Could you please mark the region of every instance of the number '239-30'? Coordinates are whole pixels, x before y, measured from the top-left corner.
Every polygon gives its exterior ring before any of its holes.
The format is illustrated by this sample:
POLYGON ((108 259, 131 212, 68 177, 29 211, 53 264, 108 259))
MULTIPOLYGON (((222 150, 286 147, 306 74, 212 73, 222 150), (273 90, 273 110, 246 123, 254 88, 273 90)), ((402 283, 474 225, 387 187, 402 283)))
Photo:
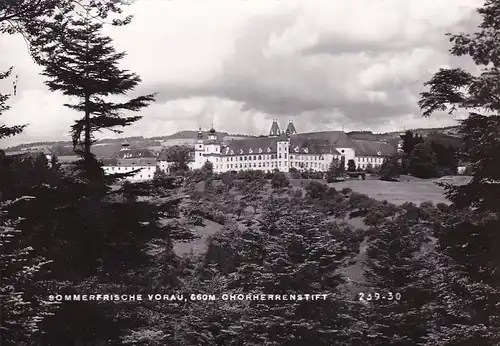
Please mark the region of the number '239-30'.
POLYGON ((401 295, 402 294, 398 293, 393 294, 392 292, 387 292, 382 294, 377 292, 371 293, 358 293, 359 302, 360 301, 385 300, 389 301, 396 300, 398 301, 401 300, 401 295))

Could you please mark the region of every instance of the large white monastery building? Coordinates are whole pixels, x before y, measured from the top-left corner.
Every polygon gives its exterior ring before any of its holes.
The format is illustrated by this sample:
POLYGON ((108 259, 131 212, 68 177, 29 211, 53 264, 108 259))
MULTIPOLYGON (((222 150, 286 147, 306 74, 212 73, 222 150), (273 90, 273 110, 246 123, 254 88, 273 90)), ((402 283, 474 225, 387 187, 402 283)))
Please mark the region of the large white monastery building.
POLYGON ((284 131, 280 130, 278 122, 274 120, 268 135, 249 139, 228 141, 224 143, 217 140, 217 135, 214 127, 209 131, 208 139, 204 140, 201 128, 198 134, 198 141, 195 147, 195 156, 192 168, 201 168, 207 160, 213 164, 214 172, 220 173, 229 171, 254 170, 272 171, 278 169, 283 172, 288 172, 292 168, 299 170, 327 171, 329 166, 333 159, 337 159, 345 163, 346 168, 349 160, 354 160, 356 167, 366 168, 369 163, 373 166, 381 165, 385 158, 394 154, 397 149, 386 143, 356 140, 351 139, 342 131, 334 131, 314 132, 299 134, 296 130, 294 125, 291 121, 284 131))
MULTIPOLYGON (((293 122, 289 122, 284 131, 280 129, 277 119, 273 121, 268 135, 254 138, 223 141, 217 134, 216 130, 212 126, 206 138, 200 127, 194 150, 194 156, 192 161, 189 165, 191 169, 201 168, 207 160, 212 163, 215 173, 219 173, 231 171, 252 170, 272 171, 277 169, 283 172, 289 172, 292 167, 300 171, 310 170, 323 172, 327 171, 329 166, 333 159, 338 159, 347 166, 349 160, 354 160, 356 167, 365 168, 369 165, 375 167, 382 164, 384 159, 396 153, 397 149, 387 143, 351 139, 342 131, 330 131, 303 133, 297 133, 293 122)), ((139 149, 131 149, 125 144, 117 159, 105 160, 104 171, 109 174, 127 172, 139 169, 139 172, 129 179, 133 181, 147 180, 152 178, 157 168, 168 173, 172 163, 160 160, 152 153, 147 150, 139 149)))

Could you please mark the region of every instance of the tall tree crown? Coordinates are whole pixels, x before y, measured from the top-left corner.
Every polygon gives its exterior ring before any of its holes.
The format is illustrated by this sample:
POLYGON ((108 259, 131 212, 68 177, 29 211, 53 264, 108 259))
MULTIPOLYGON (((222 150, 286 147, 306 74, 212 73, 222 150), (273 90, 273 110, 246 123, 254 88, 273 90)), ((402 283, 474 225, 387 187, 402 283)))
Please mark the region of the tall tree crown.
POLYGON ((484 210, 489 210, 500 213, 500 171, 498 167, 498 161, 500 150, 500 87, 500 43, 497 38, 500 33, 500 0, 487 0, 483 6, 477 10, 483 20, 477 32, 470 34, 448 34, 452 47, 449 52, 454 56, 469 56, 479 68, 480 72, 475 75, 461 68, 441 69, 425 84, 430 90, 422 93, 419 104, 424 116, 429 116, 437 111, 447 111, 452 114, 459 110, 469 111, 469 118, 462 122, 460 131, 464 140, 464 146, 459 154, 471 163, 473 178, 469 184, 459 187, 446 185, 448 196, 457 207, 474 207, 484 210))
POLYGON ((154 101, 154 94, 136 97, 124 102, 118 102, 111 100, 108 96, 122 96, 133 90, 141 81, 140 77, 134 73, 119 67, 120 60, 124 57, 126 53, 116 51, 112 44, 112 39, 102 33, 104 25, 100 20, 96 18, 95 10, 90 7, 86 7, 75 13, 75 9, 69 9, 65 12, 55 16, 53 20, 49 22, 33 41, 33 54, 44 69, 42 74, 49 79, 44 83, 53 91, 59 91, 66 95, 76 97, 78 102, 64 104, 70 108, 86 115, 80 120, 76 121, 72 128, 72 134, 74 147, 81 143, 86 153, 90 152, 90 146, 94 143, 93 134, 103 129, 107 129, 117 133, 122 132, 116 128, 127 126, 140 119, 140 116, 125 116, 126 111, 138 111, 154 101))

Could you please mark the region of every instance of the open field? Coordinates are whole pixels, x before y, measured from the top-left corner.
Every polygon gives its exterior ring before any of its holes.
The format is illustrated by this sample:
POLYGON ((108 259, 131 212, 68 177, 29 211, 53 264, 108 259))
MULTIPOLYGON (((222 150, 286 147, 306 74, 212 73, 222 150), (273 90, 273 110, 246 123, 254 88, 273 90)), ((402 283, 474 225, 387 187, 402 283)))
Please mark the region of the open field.
MULTIPOLYGON (((449 204, 444 195, 444 189, 434 183, 438 181, 457 184, 467 183, 471 177, 462 176, 444 177, 440 179, 433 179, 427 180, 406 176, 402 176, 399 182, 386 182, 375 179, 360 180, 354 179, 335 183, 327 184, 333 186, 338 190, 345 188, 350 188, 356 192, 361 193, 378 200, 387 200, 388 202, 400 205, 406 202, 412 202, 418 205, 423 202, 430 201, 434 203, 445 203, 449 204)), ((180 255, 188 254, 192 251, 196 254, 200 254, 206 250, 206 241, 209 236, 220 230, 222 226, 212 221, 204 220, 206 227, 195 226, 195 231, 201 238, 189 243, 175 243, 175 251, 180 255)), ((367 228, 363 223, 363 219, 358 217, 353 219, 346 218, 345 221, 352 226, 356 228, 367 228)), ((312 180, 302 179, 292 179, 291 184, 296 188, 305 186, 312 180)), ((350 268, 355 272, 362 272, 358 264, 350 268)), ((360 273, 351 273, 350 277, 355 280, 360 273)), ((199 191, 203 191, 203 183, 199 183, 197 187, 199 191)), ((360 254, 360 260, 364 255, 364 247, 363 245, 360 254)), ((325 183, 324 179, 316 181, 325 183)))
POLYGON ((430 201, 434 203, 449 203, 444 196, 444 188, 435 184, 435 180, 449 183, 460 184, 468 182, 469 177, 459 176, 457 177, 444 177, 440 179, 432 180, 426 180, 409 177, 402 177, 400 182, 388 182, 377 180, 350 180, 329 184, 329 186, 333 186, 338 190, 345 188, 350 188, 354 191, 360 193, 365 194, 370 197, 379 200, 387 200, 388 202, 400 205, 406 202, 412 202, 418 205, 423 202, 430 201))

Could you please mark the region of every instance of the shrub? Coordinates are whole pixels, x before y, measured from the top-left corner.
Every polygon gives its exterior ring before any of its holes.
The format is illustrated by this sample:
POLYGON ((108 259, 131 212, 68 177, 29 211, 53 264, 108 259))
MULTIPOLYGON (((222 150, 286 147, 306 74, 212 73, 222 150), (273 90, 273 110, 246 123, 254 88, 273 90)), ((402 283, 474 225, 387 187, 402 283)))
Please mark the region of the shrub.
POLYGON ((340 191, 343 195, 347 195, 346 196, 352 192, 352 189, 350 188, 344 188, 340 191))
POLYGON ((308 196, 314 199, 321 199, 325 197, 327 190, 327 186, 321 183, 315 181, 311 181, 305 188, 306 191, 308 196))
POLYGON ((273 189, 279 189, 288 187, 290 184, 290 182, 285 173, 281 172, 275 172, 271 180, 271 185, 273 189))

